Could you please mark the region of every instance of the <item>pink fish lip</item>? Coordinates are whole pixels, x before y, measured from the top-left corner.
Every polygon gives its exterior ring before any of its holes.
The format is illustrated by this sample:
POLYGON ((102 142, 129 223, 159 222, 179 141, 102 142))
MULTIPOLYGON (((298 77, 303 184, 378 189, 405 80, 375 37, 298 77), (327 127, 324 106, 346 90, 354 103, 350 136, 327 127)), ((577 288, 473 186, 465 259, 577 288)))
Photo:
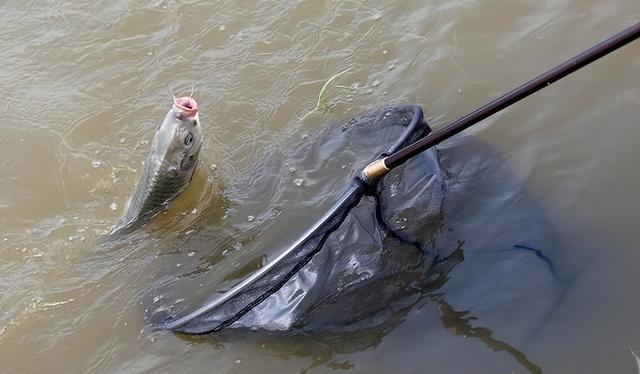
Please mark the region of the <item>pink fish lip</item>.
POLYGON ((192 117, 196 115, 198 110, 197 107, 197 102, 193 98, 189 97, 181 97, 174 100, 174 110, 184 114, 188 117, 192 117))

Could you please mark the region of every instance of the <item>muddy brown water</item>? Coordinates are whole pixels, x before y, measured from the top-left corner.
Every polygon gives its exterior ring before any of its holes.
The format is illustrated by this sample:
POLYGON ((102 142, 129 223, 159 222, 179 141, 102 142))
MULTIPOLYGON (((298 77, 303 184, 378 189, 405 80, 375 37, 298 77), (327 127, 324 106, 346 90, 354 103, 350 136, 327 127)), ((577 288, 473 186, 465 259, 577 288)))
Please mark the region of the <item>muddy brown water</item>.
POLYGON ((630 349, 640 352, 637 317, 640 313, 638 232, 640 135, 640 44, 633 44, 486 121, 440 147, 450 189, 445 228, 436 242, 444 252, 460 244, 466 256, 432 300, 427 298, 380 329, 355 335, 277 336, 256 333, 190 338, 145 329, 144 309, 167 300, 198 303, 217 279, 209 264, 225 261, 238 269, 232 278, 249 272, 261 262, 240 263, 248 242, 277 244, 289 241, 325 210, 345 182, 345 171, 298 163, 290 149, 336 121, 388 103, 419 103, 434 128, 456 118, 491 98, 640 19, 639 1, 408 1, 386 2, 344 1, 117 1, 7 1, 0 4, 0 88, 3 92, 0 173, 0 371, 4 373, 170 373, 352 372, 357 373, 526 373, 637 372, 630 349), (205 137, 199 168, 191 186, 166 213, 123 245, 102 252, 95 243, 120 214, 136 180, 155 127, 171 104, 171 94, 188 94, 192 85, 199 104, 205 137), (324 80, 349 68, 327 91, 328 110, 301 118, 313 108, 324 80))

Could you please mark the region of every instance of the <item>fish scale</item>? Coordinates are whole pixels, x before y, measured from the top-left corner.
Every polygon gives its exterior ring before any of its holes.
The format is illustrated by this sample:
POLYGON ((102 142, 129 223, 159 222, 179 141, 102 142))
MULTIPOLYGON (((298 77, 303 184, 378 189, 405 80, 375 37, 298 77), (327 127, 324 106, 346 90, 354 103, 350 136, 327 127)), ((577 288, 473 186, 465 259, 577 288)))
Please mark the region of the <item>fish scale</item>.
POLYGON ((128 233, 142 226, 168 206, 168 204, 182 192, 190 182, 194 171, 201 146, 202 138, 197 110, 197 105, 192 98, 180 98, 175 100, 173 109, 168 112, 163 122, 156 131, 150 152, 144 165, 142 173, 131 198, 125 207, 125 211, 114 227, 109 236, 128 233))
POLYGON ((159 168, 145 168, 143 175, 127 207, 124 215, 119 219, 113 232, 122 234, 132 231, 146 223, 165 208, 169 202, 179 195, 186 187, 191 176, 189 178, 168 169, 164 162, 159 168))

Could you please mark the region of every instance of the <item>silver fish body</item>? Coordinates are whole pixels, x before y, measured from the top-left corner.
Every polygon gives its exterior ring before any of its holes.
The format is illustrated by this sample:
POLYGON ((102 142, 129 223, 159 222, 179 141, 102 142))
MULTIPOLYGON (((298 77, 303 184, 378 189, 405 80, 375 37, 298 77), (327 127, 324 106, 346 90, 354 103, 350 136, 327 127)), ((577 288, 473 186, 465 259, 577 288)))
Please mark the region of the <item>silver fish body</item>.
POLYGON ((160 126, 156 130, 149 154, 145 161, 143 170, 139 180, 122 216, 116 223, 110 235, 128 233, 140 227, 166 208, 170 202, 178 196, 189 184, 194 173, 202 143, 202 135, 196 101, 190 98, 178 98, 160 126))

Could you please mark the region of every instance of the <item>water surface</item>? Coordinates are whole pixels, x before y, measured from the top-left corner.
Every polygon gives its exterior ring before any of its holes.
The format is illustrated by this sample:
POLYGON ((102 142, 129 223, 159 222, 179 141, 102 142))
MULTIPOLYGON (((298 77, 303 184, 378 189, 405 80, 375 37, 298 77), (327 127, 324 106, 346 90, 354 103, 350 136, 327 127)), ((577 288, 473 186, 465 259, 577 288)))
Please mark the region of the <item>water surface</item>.
POLYGON ((637 219, 639 182, 637 161, 640 157, 638 120, 640 45, 633 44, 488 120, 441 146, 442 163, 449 176, 450 193, 445 214, 445 228, 435 244, 445 254, 461 245, 466 259, 453 269, 436 298, 424 300, 382 329, 357 335, 287 336, 236 334, 196 339, 145 330, 144 309, 167 300, 197 303, 222 276, 208 271, 212 264, 227 260, 240 276, 261 264, 241 264, 251 245, 289 243, 331 204, 357 164, 329 169, 330 155, 318 153, 316 166, 302 163, 295 150, 337 121, 371 108, 396 103, 420 103, 429 122, 436 128, 640 19, 640 4, 634 0, 611 2, 591 1, 418 1, 375 2, 355 1, 114 1, 9 1, 0 5, 3 47, 0 51, 0 87, 3 91, 0 172, 0 371, 4 373, 220 372, 239 373, 286 372, 522 373, 540 368, 549 373, 635 372, 629 348, 640 351, 636 325, 640 307, 636 286, 640 282, 637 219), (199 168, 191 186, 168 212, 143 231, 105 252, 95 244, 119 214, 134 186, 155 127, 171 104, 171 95, 189 94, 192 85, 199 104, 205 139, 199 168), (329 110, 303 117, 314 107, 324 80, 350 67, 327 92, 329 110), (552 268, 531 249, 550 258, 552 268))

